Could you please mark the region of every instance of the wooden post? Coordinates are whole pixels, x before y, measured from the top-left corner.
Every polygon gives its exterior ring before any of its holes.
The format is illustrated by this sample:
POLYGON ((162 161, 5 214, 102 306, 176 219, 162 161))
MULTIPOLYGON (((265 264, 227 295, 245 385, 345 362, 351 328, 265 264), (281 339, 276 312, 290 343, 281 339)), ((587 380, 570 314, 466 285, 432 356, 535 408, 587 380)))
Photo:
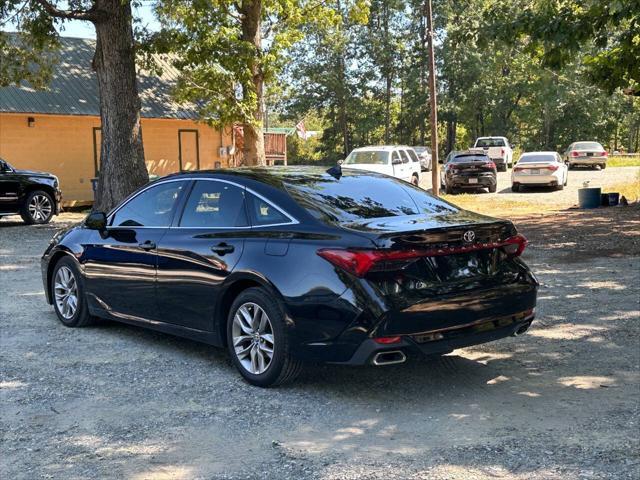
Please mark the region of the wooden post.
POLYGON ((432 152, 432 189, 433 195, 438 196, 440 184, 438 156, 437 114, 436 84, 435 77, 435 66, 433 42, 432 0, 425 0, 425 4, 427 21, 427 34, 429 61, 429 81, 430 103, 431 148, 432 152))

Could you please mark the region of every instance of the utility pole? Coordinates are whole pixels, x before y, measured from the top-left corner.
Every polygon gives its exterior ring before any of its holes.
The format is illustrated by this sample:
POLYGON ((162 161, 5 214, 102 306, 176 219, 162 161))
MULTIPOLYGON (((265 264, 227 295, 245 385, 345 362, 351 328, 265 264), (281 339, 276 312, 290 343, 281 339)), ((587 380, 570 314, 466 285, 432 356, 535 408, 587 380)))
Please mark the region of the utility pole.
POLYGON ((435 67, 433 41, 432 0, 425 0, 425 6, 427 21, 427 36, 429 60, 429 81, 430 103, 431 148, 432 152, 432 189, 433 195, 438 196, 440 184, 438 156, 437 114, 436 84, 435 77, 435 67))

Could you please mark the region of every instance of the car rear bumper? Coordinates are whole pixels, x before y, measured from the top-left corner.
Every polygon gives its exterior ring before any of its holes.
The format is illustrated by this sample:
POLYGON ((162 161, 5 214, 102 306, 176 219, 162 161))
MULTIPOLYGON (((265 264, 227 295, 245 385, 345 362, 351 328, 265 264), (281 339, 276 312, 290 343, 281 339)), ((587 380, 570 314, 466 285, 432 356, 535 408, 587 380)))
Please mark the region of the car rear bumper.
POLYGON ((448 182, 449 186, 457 188, 479 188, 495 186, 498 180, 492 175, 483 174, 485 175, 471 176, 455 176, 449 179, 448 182), (477 179, 477 183, 470 183, 469 180, 470 178, 477 179))
POLYGON ((406 299, 399 305, 397 300, 373 296, 361 296, 357 292, 372 291, 364 281, 358 289, 350 289, 343 295, 342 300, 355 301, 360 311, 351 323, 335 338, 293 345, 292 353, 301 360, 320 362, 359 365, 371 363, 377 353, 398 350, 408 353, 416 351, 428 354, 448 352, 454 349, 486 342, 511 335, 533 320, 536 303, 538 282, 526 267, 512 273, 510 279, 505 277, 486 278, 468 290, 443 288, 430 293, 416 293, 414 300, 406 299), (380 343, 374 339, 400 337, 402 341, 389 344, 380 343))
POLYGON ((597 157, 570 157, 568 161, 570 165, 595 165, 606 164, 608 157, 597 157))
POLYGON ((554 175, 520 175, 514 174, 512 177, 512 183, 516 184, 529 185, 558 185, 559 181, 558 177, 554 175))
POLYGON ((403 356, 397 356, 398 360, 390 363, 402 363, 408 354, 435 355, 448 353, 456 349, 480 344, 523 333, 528 329, 536 315, 530 310, 518 314, 475 322, 446 330, 429 331, 411 335, 401 336, 400 341, 390 344, 381 344, 372 339, 368 339, 363 342, 349 360, 345 362, 335 362, 350 365, 385 364, 379 360, 381 353, 401 352, 403 356))

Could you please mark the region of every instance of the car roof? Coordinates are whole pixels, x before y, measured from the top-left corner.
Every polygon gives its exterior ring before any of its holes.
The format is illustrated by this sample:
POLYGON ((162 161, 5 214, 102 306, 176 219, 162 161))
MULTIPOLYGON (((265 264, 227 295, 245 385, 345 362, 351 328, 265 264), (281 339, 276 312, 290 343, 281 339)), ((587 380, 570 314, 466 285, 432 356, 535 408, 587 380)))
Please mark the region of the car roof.
MULTIPOLYGON (((240 167, 209 170, 201 170, 177 172, 160 178, 155 181, 159 181, 169 178, 219 178, 226 177, 231 178, 253 180, 267 184, 274 185, 290 181, 294 181, 302 176, 319 179, 319 178, 330 179, 335 177, 328 173, 328 167, 304 166, 256 166, 254 167, 240 167)), ((341 170, 343 176, 365 176, 378 175, 373 172, 345 168, 341 170)))
POLYGON ((534 151, 532 152, 523 152, 521 156, 540 155, 557 155, 557 152, 553 151, 534 151))
POLYGON ((356 148, 352 150, 352 152, 363 151, 379 150, 380 151, 390 151, 397 148, 409 149, 413 147, 411 147, 404 145, 380 145, 376 146, 368 146, 356 148))
POLYGON ((501 139, 506 140, 506 137, 502 136, 485 136, 481 137, 478 137, 477 140, 486 139, 501 139))

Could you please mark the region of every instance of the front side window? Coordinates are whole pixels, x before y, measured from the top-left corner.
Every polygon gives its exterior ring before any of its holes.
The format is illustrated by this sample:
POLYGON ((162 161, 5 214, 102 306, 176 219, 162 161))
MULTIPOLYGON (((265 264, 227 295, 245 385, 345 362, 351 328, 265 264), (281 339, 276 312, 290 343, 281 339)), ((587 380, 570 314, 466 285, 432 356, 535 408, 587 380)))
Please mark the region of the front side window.
POLYGON ((197 181, 188 198, 179 225, 181 227, 204 227, 221 228, 244 227, 248 226, 245 204, 245 194, 242 188, 223 182, 202 180, 197 181))
POLYGON ((399 150, 403 163, 409 163, 409 158, 407 154, 404 150, 399 150))
POLYGON ((170 226, 176 205, 181 192, 184 188, 185 182, 180 181, 176 182, 166 182, 149 188, 132 199, 121 207, 113 216, 110 225, 117 227, 166 227, 170 226))
POLYGON ((248 199, 248 207, 250 220, 252 226, 261 226, 283 224, 290 223, 291 221, 286 215, 269 203, 252 194, 248 193, 247 195, 248 199))

